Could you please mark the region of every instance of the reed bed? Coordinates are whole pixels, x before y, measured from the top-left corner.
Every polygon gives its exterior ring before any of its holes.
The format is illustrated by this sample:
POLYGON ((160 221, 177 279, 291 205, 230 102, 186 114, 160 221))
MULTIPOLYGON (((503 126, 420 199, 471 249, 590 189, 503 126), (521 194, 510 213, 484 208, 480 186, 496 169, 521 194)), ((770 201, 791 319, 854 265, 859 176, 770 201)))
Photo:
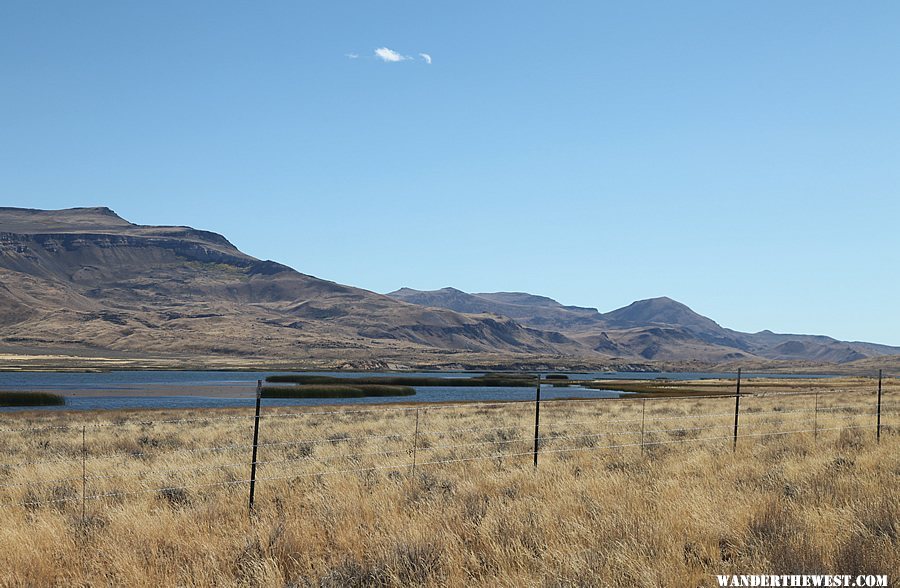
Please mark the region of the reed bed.
POLYGON ((534 403, 517 403, 265 408, 260 421, 255 517, 248 516, 247 496, 253 426, 253 414, 244 410, 160 411, 7 415, 0 422, 0 585, 262 586, 713 586, 716 574, 759 573, 896 574, 900 567, 900 433, 895 382, 884 398, 881 443, 875 443, 875 393, 870 388, 812 395, 760 390, 741 399, 740 435, 733 453, 734 397, 548 401, 541 404, 539 467, 533 467, 534 403))
POLYGON ((369 397, 411 396, 416 394, 414 387, 409 386, 362 384, 355 385, 349 384, 302 384, 298 385, 266 385, 261 388, 261 398, 356 398, 369 397))
POLYGON ((297 374, 287 374, 271 375, 266 378, 266 383, 286 383, 318 385, 328 384, 345 385, 349 383, 358 384, 380 385, 433 386, 445 387, 451 385, 455 387, 530 387, 535 385, 535 376, 526 374, 494 374, 490 373, 471 377, 461 376, 454 378, 404 375, 388 376, 332 376, 297 374))
POLYGON ((41 406, 57 406, 64 405, 65 401, 64 397, 58 394, 43 392, 20 392, 0 391, 0 407, 18 407, 41 406))

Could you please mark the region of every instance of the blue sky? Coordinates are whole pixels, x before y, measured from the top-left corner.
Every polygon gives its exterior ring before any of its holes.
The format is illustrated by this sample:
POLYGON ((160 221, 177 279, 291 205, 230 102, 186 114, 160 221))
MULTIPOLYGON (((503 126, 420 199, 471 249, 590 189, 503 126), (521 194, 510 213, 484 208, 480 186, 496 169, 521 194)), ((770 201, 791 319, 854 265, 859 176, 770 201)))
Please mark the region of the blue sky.
POLYGON ((0 5, 0 205, 48 208, 106 204, 134 223, 190 225, 223 233, 249 254, 286 263, 303 272, 385 293, 401 286, 430 289, 451 285, 469 291, 525 290, 605 311, 648 297, 668 295, 734 329, 814 333, 900 345, 900 193, 900 4, 893 2, 318 2, 43 2, 7 0, 0 5), (374 54, 381 47, 411 59, 385 61, 374 54))

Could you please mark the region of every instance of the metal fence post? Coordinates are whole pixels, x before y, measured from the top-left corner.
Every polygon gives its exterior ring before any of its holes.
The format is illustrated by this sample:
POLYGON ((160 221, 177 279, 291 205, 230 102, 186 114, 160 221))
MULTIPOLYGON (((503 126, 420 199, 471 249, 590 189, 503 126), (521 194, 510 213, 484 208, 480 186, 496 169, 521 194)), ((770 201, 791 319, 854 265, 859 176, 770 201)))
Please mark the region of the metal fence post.
POLYGON ((82 524, 85 524, 86 500, 86 426, 82 426, 82 494, 81 492, 82 503, 81 514, 82 524))
POLYGON ((251 468, 249 491, 249 506, 248 513, 253 516, 257 461, 258 440, 260 417, 260 409, 262 386, 262 381, 258 380, 256 392, 255 414, 254 425, 253 442, 251 468))
POLYGON ((417 445, 419 430, 419 409, 417 406, 416 411, 415 433, 414 435, 413 458, 412 466, 411 471, 411 478, 414 478, 415 474, 417 455, 417 445))
POLYGON ((538 467, 539 438, 539 424, 540 404, 541 382, 541 376, 538 372, 537 377, 535 404, 534 444, 533 455, 534 468, 538 467))
POLYGON ((880 444, 881 417, 882 391, 882 370, 879 370, 878 386, 877 407, 876 441, 880 444))
POLYGON ((818 416, 819 394, 818 389, 815 394, 815 401, 814 424, 814 443, 817 442, 817 422, 818 416))
POLYGON ((737 374, 737 380, 735 400, 734 426, 733 439, 733 452, 735 452, 737 443, 738 435, 739 413, 739 407, 741 392, 740 393, 741 383, 741 368, 739 368, 737 374))
POLYGON ((644 441, 645 417, 646 399, 642 399, 642 407, 641 430, 640 443, 641 447, 641 455, 644 456, 644 441))

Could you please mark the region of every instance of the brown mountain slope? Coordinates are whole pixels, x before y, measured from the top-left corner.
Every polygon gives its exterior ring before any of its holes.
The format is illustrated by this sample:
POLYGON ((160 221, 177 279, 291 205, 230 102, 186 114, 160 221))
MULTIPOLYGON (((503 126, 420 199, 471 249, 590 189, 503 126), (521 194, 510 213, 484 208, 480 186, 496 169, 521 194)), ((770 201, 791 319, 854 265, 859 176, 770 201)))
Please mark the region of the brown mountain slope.
POLYGON ((558 330, 570 330, 579 326, 583 327, 596 326, 602 317, 596 309, 565 306, 549 298, 523 293, 504 292, 498 293, 471 294, 452 288, 445 288, 435 291, 420 291, 407 288, 402 288, 387 295, 393 298, 423 306, 446 308, 459 312, 472 313, 489 313, 509 317, 529 326, 541 329, 558 330))
POLYGON ((775 365, 779 362, 826 364, 843 364, 869 357, 877 357, 900 353, 900 348, 861 342, 842 342, 826 336, 777 334, 767 331, 751 334, 724 328, 714 321, 695 312, 686 305, 666 297, 637 301, 623 308, 604 313, 591 309, 562 305, 549 298, 522 293, 469 294, 452 288, 430 291, 420 291, 404 288, 388 295, 404 300, 433 307, 480 310, 513 317, 520 323, 537 328, 549 324, 571 338, 599 353, 643 361, 755 362, 775 365))
POLYGON ((363 352, 410 357, 444 351, 558 355, 565 353, 583 354, 580 345, 560 335, 526 328, 505 317, 471 315, 402 303, 386 296, 308 276, 272 261, 260 261, 239 251, 222 236, 185 227, 153 227, 133 225, 104 208, 42 211, 2 208, 0 218, 0 344, 44 349, 80 347, 138 353, 254 356, 265 357, 352 357, 363 352))
POLYGON ((554 328, 596 353, 621 358, 628 361, 701 361, 714 363, 755 357, 740 340, 711 320, 696 313, 686 306, 668 298, 659 298, 635 302, 627 307, 603 315, 597 309, 563 305, 547 297, 511 292, 469 294, 453 288, 430 291, 420 291, 404 288, 388 294, 398 299, 426 306, 472 312, 488 312, 513 318, 519 323, 536 328, 554 328))
POLYGON ((592 369, 654 362, 719 364, 749 362, 762 364, 848 362, 900 351, 896 348, 865 343, 848 343, 821 336, 738 333, 723 327, 669 298, 649 299, 603 315, 595 309, 562 305, 549 298, 514 292, 470 294, 450 288, 429 293, 404 289, 387 296, 309 276, 273 261, 262 261, 241 252, 220 234, 188 228, 133 225, 106 208, 84 208, 55 211, 0 208, 0 353, 73 353, 78 355, 165 358, 202 365, 240 359, 243 366, 264 358, 304 364, 377 367, 385 363, 443 367, 580 366, 592 369))

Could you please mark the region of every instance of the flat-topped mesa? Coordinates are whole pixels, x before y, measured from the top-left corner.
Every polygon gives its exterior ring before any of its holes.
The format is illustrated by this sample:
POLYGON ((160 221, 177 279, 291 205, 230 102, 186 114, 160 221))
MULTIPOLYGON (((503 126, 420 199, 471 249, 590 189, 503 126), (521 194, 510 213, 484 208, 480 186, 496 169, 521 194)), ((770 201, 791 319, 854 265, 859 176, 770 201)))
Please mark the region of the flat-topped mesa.
POLYGON ((129 237, 175 239, 194 242, 215 247, 225 252, 245 257, 223 236, 217 233, 196 229, 186 226, 165 226, 137 225, 124 219, 108 207, 84 207, 54 210, 43 210, 7 207, 0 207, 0 233, 10 233, 24 235, 45 235, 74 234, 83 236, 112 234, 129 237))
POLYGON ((89 207, 54 210, 44 210, 8 207, 0 207, 0 231, 6 232, 30 234, 89 230, 94 231, 105 228, 120 230, 134 225, 121 217, 108 207, 89 207))

